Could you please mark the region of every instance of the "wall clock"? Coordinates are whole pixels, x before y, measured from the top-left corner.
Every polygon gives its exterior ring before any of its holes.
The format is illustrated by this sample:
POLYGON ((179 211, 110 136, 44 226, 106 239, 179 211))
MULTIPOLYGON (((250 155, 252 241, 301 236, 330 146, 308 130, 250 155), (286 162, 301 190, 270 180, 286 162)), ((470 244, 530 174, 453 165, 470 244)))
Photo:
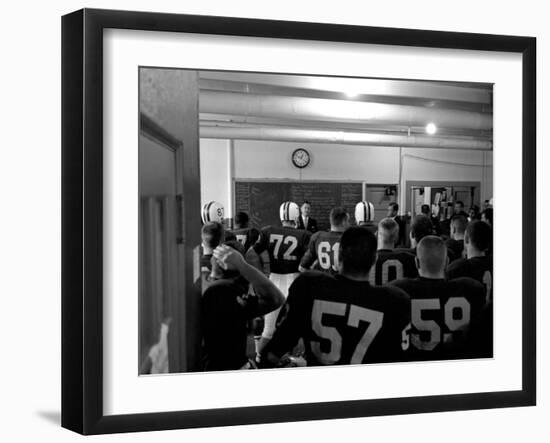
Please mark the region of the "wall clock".
POLYGON ((304 168, 309 165, 310 161, 311 161, 311 157, 308 151, 302 148, 301 148, 294 150, 292 154, 292 161, 294 165, 298 168, 304 168))

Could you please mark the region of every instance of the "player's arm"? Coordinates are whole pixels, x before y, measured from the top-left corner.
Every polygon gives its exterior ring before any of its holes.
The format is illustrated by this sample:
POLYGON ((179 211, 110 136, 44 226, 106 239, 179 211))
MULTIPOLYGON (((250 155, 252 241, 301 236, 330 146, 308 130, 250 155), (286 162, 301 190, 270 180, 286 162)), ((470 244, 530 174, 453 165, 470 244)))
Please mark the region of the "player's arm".
POLYGON ((284 301, 284 296, 276 286, 260 271, 246 262, 242 255, 233 249, 225 245, 221 245, 216 248, 214 252, 214 256, 219 263, 221 267, 227 270, 236 270, 253 286, 258 298, 258 311, 255 316, 264 315, 276 309, 282 305, 284 301))
POLYGON ((279 314, 277 321, 277 327, 272 338, 266 346, 262 353, 264 361, 263 360, 262 365, 274 367, 282 364, 281 358, 295 347, 303 334, 304 325, 308 318, 305 307, 306 303, 304 292, 303 277, 299 276, 290 287, 288 297, 279 314))
POLYGON ((304 254, 300 262, 299 267, 299 272, 304 272, 310 269, 317 258, 316 245, 317 241, 316 240, 317 237, 314 235, 310 237, 309 235, 305 235, 303 240, 304 244, 307 249, 304 254))
POLYGON ((268 232, 264 228, 260 233, 259 237, 255 244, 247 252, 247 261, 249 257, 255 263, 260 263, 258 269, 263 269, 264 274, 269 275, 270 271, 270 261, 268 252, 269 236, 268 232), (249 251, 251 255, 248 255, 249 251))

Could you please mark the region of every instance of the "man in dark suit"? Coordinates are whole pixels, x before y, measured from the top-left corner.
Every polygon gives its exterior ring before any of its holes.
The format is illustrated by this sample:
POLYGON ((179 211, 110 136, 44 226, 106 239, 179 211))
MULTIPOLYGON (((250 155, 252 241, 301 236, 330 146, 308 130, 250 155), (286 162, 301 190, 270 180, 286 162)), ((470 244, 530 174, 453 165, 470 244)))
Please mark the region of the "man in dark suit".
POLYGON ((398 215, 399 205, 395 202, 391 202, 388 206, 387 217, 393 219, 397 224, 399 228, 398 240, 396 246, 397 247, 406 247, 406 242, 405 221, 402 217, 398 215))
POLYGON ((301 214, 297 221, 297 229, 307 230, 308 231, 314 233, 318 231, 317 222, 316 220, 310 217, 311 206, 308 201, 304 201, 301 207, 301 214))

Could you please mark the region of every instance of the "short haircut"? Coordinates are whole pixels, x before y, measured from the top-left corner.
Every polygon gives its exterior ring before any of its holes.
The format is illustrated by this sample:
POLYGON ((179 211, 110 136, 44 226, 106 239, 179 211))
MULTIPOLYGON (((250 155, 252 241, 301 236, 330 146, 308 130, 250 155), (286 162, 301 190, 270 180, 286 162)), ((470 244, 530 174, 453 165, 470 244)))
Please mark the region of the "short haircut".
MULTIPOLYGON (((240 273, 235 270, 226 270, 221 267, 215 257, 212 257, 211 262, 213 271, 215 275, 219 278, 229 279, 239 277, 240 273)), ((244 247, 241 243, 236 240, 231 240, 224 243, 226 245, 234 249, 240 254, 244 256, 245 250, 244 252, 244 247)))
POLYGON ((458 200, 453 204, 458 205, 459 205, 463 208, 464 208, 464 204, 463 201, 458 200))
POLYGON ((467 218, 461 215, 456 215, 458 216, 453 216, 451 219, 451 226, 455 229, 458 234, 464 234, 465 231, 468 224, 468 222, 467 218))
POLYGON ((330 212, 330 221, 331 225, 338 226, 342 226, 348 218, 349 217, 347 211, 342 207, 334 207, 330 212))
POLYGON ((446 267, 447 249, 444 242, 440 237, 433 235, 429 235, 422 238, 422 240, 418 243, 416 252, 418 260, 420 264, 420 269, 423 269, 431 273, 437 273, 442 271, 446 267))
POLYGON ((302 206, 305 204, 307 204, 311 206, 311 203, 309 201, 305 200, 304 200, 302 204, 302 206))
POLYGON ((359 227, 350 227, 343 233, 340 241, 339 258, 344 273, 355 275, 365 275, 369 272, 376 259, 377 245, 377 240, 374 234, 367 229, 359 227))
POLYGON ((209 222, 202 226, 201 232, 202 240, 205 245, 211 248, 216 248, 221 242, 224 235, 224 229, 222 224, 218 222, 209 222))
POLYGON ((249 222, 249 217, 247 213, 245 212, 238 212, 235 216, 235 223, 238 227, 243 228, 247 226, 249 222))
POLYGON ((423 204, 421 207, 421 213, 427 215, 429 215, 431 211, 430 206, 427 204, 423 204))
POLYGON ((465 238, 470 243, 479 251, 485 251, 489 248, 492 238, 492 230, 490 226, 486 223, 482 221, 477 220, 470 223, 466 229, 465 238))
POLYGON ((433 226, 430 218, 425 215, 418 215, 415 216, 411 225, 411 236, 418 242, 424 237, 433 234, 433 226))
POLYGON ((399 205, 395 202, 390 202, 388 205, 388 207, 391 207, 394 211, 398 212, 399 208, 399 205))
POLYGON ((378 225, 378 233, 383 236, 385 242, 394 244, 398 241, 399 235, 399 227, 397 223, 394 219, 388 217, 381 220, 378 225))
POLYGON ((493 224, 493 208, 486 208, 482 213, 492 226, 493 224))

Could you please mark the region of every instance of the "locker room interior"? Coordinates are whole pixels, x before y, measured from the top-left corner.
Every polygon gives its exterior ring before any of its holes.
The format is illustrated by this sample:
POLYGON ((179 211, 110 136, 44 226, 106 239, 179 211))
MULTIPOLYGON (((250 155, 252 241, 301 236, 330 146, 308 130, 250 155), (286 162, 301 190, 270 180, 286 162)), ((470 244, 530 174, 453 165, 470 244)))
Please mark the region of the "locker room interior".
POLYGON ((219 201, 223 206, 228 227, 237 211, 235 188, 237 182, 356 183, 361 184, 361 198, 375 203, 376 223, 385 216, 388 203, 395 200, 399 205, 399 214, 409 218, 420 212, 421 204, 463 200, 466 210, 473 205, 480 207, 493 196, 492 85, 398 80, 337 78, 272 74, 140 68, 139 200, 140 210, 140 282, 139 323, 140 373, 151 373, 150 352, 167 353, 164 363, 151 372, 180 372, 198 370, 200 358, 199 310, 200 290, 197 286, 197 261, 200 256, 200 207, 207 201, 219 201), (295 149, 306 149, 311 161, 306 167, 298 168, 291 161, 295 149))

